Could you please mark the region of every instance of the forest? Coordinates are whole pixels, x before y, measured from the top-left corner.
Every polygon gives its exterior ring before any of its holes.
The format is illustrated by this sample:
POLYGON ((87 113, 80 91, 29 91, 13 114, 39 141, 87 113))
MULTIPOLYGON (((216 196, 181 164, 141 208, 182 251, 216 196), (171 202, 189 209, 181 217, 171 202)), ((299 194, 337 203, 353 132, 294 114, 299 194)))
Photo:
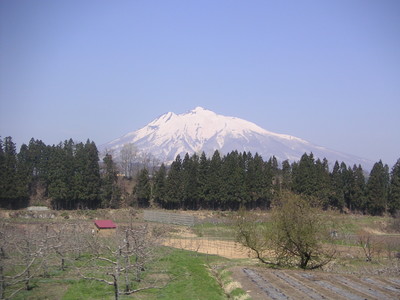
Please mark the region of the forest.
POLYGON ((376 215, 393 214, 400 209, 400 158, 391 169, 380 161, 375 164, 370 172, 366 174, 361 165, 348 166, 343 162, 335 162, 331 171, 329 161, 317 159, 311 153, 305 153, 298 162, 278 162, 274 156, 265 161, 259 154, 232 152, 222 156, 217 150, 210 158, 205 153, 192 155, 186 154, 183 158, 178 155, 171 165, 144 165, 130 176, 125 173, 127 168, 132 170, 131 166, 114 161, 111 153, 106 153, 101 161, 96 144, 89 140, 77 143, 70 139, 55 145, 46 145, 42 141, 33 139, 27 144, 23 144, 18 153, 11 137, 0 138, 0 207, 11 209, 23 208, 33 204, 47 205, 54 209, 81 209, 116 208, 129 206, 195 210, 201 209, 224 210, 236 210, 242 207, 250 209, 268 209, 281 192, 288 191, 318 200, 325 209, 336 209, 340 211, 376 215))

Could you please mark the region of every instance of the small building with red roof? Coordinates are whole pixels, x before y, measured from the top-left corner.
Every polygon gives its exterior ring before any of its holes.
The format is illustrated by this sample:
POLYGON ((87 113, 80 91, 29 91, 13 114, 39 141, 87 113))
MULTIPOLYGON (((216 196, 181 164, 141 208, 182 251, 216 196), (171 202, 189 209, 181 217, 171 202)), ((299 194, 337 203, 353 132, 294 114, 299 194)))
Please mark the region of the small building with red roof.
POLYGON ((94 223, 97 229, 97 233, 98 233, 106 235, 110 235, 115 233, 117 227, 115 223, 111 220, 95 220, 95 222, 94 223))

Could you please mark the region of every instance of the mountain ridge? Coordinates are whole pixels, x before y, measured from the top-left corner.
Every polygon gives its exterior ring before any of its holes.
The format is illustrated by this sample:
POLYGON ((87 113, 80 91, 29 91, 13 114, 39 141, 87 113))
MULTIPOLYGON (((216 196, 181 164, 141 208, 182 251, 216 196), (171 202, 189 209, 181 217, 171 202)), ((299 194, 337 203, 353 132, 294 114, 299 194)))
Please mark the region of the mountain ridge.
POLYGON ((368 169, 372 168, 373 162, 356 156, 344 153, 313 144, 303 139, 286 134, 282 134, 269 131, 249 121, 235 117, 223 116, 199 106, 187 112, 180 114, 169 112, 159 116, 147 125, 101 146, 101 150, 113 150, 117 155, 123 146, 128 143, 132 143, 138 148, 139 152, 148 153, 165 163, 169 163, 175 159, 178 154, 182 156, 187 153, 191 154, 205 152, 207 156, 211 156, 217 149, 223 154, 233 151, 259 153, 265 160, 274 155, 281 162, 287 159, 291 161, 298 161, 304 153, 313 153, 314 157, 322 159, 326 157, 331 165, 337 160, 342 161, 349 165, 359 164, 368 169))

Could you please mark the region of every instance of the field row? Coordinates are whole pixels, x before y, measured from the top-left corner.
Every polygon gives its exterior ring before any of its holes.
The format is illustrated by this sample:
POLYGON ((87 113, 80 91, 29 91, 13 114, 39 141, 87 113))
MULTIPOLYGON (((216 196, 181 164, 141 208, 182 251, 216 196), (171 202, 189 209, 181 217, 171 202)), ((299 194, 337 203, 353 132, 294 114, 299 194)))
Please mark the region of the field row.
POLYGON ((241 268, 242 276, 238 275, 243 285, 250 289, 252 298, 255 299, 273 299, 277 300, 292 299, 348 299, 353 300, 376 299, 388 300, 393 299, 400 299, 400 278, 378 277, 380 278, 361 276, 361 277, 313 272, 285 271, 277 270, 265 270, 253 268, 241 268))

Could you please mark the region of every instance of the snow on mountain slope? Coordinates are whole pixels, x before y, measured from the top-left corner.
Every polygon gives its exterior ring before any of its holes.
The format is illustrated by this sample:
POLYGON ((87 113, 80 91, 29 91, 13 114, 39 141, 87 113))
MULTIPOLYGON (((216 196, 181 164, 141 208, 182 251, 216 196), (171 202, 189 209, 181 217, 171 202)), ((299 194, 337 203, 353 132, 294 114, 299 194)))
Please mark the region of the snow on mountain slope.
POLYGON ((197 107, 185 114, 177 114, 169 112, 161 116, 139 130, 132 132, 101 146, 100 150, 111 149, 117 152, 127 143, 134 143, 141 153, 149 153, 164 162, 172 162, 179 153, 182 157, 187 153, 191 154, 205 152, 209 157, 217 149, 223 154, 234 150, 258 153, 265 159, 269 159, 273 155, 280 161, 286 160, 295 161, 299 160, 303 154, 312 152, 314 156, 321 159, 326 157, 331 164, 337 160, 345 162, 349 165, 360 164, 367 169, 372 168, 372 162, 352 155, 345 154, 312 144, 302 139, 288 135, 270 132, 250 122, 239 118, 223 116, 201 107, 197 107))

